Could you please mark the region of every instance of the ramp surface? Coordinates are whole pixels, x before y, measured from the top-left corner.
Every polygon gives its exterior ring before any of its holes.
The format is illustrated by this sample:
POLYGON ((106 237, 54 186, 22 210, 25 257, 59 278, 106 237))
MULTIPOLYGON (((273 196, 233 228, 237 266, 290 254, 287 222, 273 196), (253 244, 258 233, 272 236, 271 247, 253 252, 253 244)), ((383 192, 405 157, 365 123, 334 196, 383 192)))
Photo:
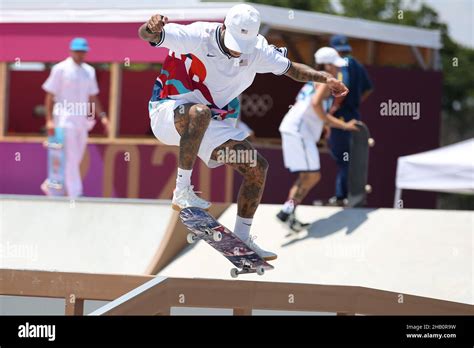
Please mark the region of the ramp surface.
POLYGON ((136 274, 143 274, 157 249, 170 219, 172 212, 169 202, 146 200, 94 199, 80 199, 73 201, 62 199, 51 199, 38 197, 0 196, 0 231, 1 245, 0 268, 51 270, 70 272, 136 274))
MULTIPOLYGON (((275 252, 280 256, 272 263, 276 270, 267 272, 261 277, 254 275, 240 275, 239 279, 268 281, 360 286, 464 303, 473 304, 473 254, 474 213, 457 211, 394 209, 346 209, 323 207, 301 206, 296 213, 302 221, 312 222, 310 229, 296 237, 285 237, 288 231, 276 220, 275 215, 281 207, 274 205, 261 205, 258 209, 252 229, 257 236, 256 242, 262 247, 275 252)), ((205 242, 200 242, 187 248, 158 275, 171 277, 208 278, 230 279, 231 264, 205 242)), ((232 205, 218 220, 233 230, 237 205, 232 205)))

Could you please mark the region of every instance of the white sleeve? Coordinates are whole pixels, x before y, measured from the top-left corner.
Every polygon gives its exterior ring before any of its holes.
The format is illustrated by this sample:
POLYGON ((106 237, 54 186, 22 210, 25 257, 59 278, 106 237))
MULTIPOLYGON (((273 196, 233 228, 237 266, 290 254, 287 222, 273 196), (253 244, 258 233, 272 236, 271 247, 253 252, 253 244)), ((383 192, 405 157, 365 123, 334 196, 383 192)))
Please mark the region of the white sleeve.
POLYGON ((93 96, 99 94, 99 90, 97 81, 96 76, 95 69, 92 68, 92 77, 90 80, 89 86, 89 90, 88 94, 91 96, 93 96))
POLYGON ((43 83, 42 88, 45 91, 54 95, 56 95, 60 92, 61 84, 62 70, 56 65, 52 67, 50 74, 45 82, 43 83))
POLYGON ((161 39, 158 43, 149 43, 153 46, 158 47, 164 47, 176 53, 183 54, 191 53, 197 49, 201 44, 205 29, 201 22, 195 22, 188 25, 182 25, 173 23, 165 25, 162 32, 161 39))
POLYGON ((257 73, 272 73, 276 75, 283 75, 288 72, 291 66, 291 61, 287 57, 287 48, 278 48, 273 45, 269 45, 266 39, 264 37, 262 44, 258 49, 258 57, 256 62, 257 66, 256 69, 257 73))

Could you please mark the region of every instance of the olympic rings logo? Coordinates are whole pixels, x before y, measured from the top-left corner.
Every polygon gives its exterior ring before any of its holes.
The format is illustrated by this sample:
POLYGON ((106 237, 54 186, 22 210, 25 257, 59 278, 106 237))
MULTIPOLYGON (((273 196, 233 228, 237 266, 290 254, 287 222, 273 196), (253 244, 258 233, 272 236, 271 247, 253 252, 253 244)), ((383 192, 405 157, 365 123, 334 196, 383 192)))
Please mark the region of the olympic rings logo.
POLYGON ((242 94, 241 99, 241 112, 247 117, 263 117, 272 109, 273 105, 273 100, 271 96, 267 94, 262 95, 256 94, 246 95, 248 94, 242 94))

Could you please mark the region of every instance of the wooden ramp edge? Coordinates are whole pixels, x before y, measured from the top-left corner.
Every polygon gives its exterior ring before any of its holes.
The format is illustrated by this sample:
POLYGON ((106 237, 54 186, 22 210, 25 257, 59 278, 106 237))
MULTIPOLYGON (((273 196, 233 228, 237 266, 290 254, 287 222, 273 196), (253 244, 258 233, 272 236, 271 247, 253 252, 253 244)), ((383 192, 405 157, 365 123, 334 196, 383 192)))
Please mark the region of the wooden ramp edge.
POLYGON ((441 300, 363 287, 255 281, 175 278, 131 275, 96 274, 54 272, 6 269, 0 269, 0 295, 59 298, 65 298, 65 314, 70 315, 83 315, 84 300, 102 300, 111 302, 95 311, 91 315, 169 315, 172 307, 228 308, 233 309, 235 315, 251 315, 253 309, 265 310, 322 312, 335 313, 339 315, 474 315, 474 306, 467 304, 441 300))

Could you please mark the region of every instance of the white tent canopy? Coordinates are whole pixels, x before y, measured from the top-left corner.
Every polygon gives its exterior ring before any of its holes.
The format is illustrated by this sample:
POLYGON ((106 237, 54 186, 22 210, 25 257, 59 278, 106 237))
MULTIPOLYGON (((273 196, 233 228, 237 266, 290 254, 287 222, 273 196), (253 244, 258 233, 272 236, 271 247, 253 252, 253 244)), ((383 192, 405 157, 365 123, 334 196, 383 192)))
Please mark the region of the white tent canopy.
POLYGON ((421 153, 398 158, 396 178, 396 187, 395 208, 401 197, 401 190, 406 189, 441 192, 460 193, 474 193, 474 138, 469 140, 458 143, 437 149, 421 153))

